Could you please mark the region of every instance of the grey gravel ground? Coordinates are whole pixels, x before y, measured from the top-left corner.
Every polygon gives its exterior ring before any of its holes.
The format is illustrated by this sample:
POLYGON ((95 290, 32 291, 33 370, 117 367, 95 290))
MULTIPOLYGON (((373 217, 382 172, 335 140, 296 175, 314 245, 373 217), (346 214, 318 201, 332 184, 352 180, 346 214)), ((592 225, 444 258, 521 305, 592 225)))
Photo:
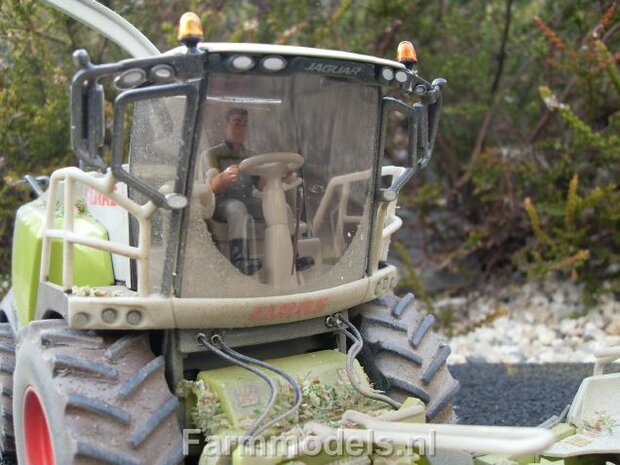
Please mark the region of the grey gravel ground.
MULTIPOLYGON (((593 364, 517 364, 513 365, 481 363, 451 365, 449 369, 453 376, 461 382, 461 388, 456 397, 455 410, 462 424, 512 425, 517 426, 537 426, 553 415, 559 415, 566 406, 570 404, 583 378, 592 375, 593 364)), ((620 371, 620 365, 616 364, 607 371, 620 371)))

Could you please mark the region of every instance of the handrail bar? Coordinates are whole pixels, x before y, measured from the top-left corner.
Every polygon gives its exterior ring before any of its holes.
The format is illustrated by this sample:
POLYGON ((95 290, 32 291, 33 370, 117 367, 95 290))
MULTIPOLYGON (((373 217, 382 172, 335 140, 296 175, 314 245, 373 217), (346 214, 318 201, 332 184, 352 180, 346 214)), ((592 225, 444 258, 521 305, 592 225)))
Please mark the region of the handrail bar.
POLYGON ((409 446, 415 443, 431 441, 427 446, 442 450, 465 451, 469 452, 499 454, 509 456, 519 456, 539 453, 551 446, 555 441, 555 436, 551 431, 541 428, 521 427, 411 423, 385 421, 371 417, 360 412, 349 410, 343 415, 342 421, 346 423, 356 423, 366 429, 340 428, 336 429, 317 422, 308 422, 304 427, 304 431, 324 443, 337 439, 348 441, 374 442, 385 444, 387 440, 397 444, 409 446))
POLYGON ((600 349, 595 352, 594 355, 596 359, 594 368, 593 373, 595 376, 604 374, 605 367, 615 361, 620 359, 620 346, 609 347, 600 349))
POLYGON ((50 178, 46 216, 42 231, 43 242, 41 255, 40 280, 44 282, 49 280, 49 275, 51 256, 51 244, 53 239, 61 239, 63 243, 63 261, 62 286, 65 292, 71 293, 73 284, 73 245, 78 244, 113 253, 136 260, 138 272, 138 295, 142 297, 148 295, 149 270, 148 261, 151 243, 151 218, 157 209, 156 205, 150 201, 143 205, 138 204, 124 195, 115 192, 116 180, 110 169, 103 175, 87 173, 76 167, 69 167, 55 171, 50 178), (74 233, 75 213, 73 206, 75 202, 75 183, 81 183, 106 196, 135 217, 139 225, 138 245, 134 247, 114 243, 109 240, 104 240, 74 233), (64 215, 63 229, 55 228, 56 203, 60 181, 64 181, 63 210, 64 215))

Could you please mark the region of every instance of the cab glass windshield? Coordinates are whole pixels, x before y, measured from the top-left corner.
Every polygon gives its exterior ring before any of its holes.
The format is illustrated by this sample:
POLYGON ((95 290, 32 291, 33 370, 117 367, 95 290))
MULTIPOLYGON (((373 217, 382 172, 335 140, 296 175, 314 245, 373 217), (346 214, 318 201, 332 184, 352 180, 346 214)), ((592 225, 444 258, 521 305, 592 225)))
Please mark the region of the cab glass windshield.
POLYGON ((248 297, 306 292, 340 285, 363 278, 365 274, 371 216, 371 173, 377 142, 379 91, 377 87, 319 75, 295 74, 288 76, 267 76, 227 74, 209 75, 207 98, 203 102, 203 117, 193 191, 190 196, 190 213, 183 257, 181 297, 248 297))

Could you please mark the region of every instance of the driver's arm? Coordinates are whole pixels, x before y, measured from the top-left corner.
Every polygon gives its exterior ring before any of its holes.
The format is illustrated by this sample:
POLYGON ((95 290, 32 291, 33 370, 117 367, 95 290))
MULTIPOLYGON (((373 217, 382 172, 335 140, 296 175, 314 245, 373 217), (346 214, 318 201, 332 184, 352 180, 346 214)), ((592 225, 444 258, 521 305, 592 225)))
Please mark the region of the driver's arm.
POLYGON ((239 166, 235 164, 230 166, 212 178, 211 183, 211 188, 214 193, 218 194, 224 192, 229 184, 236 182, 239 178, 239 166))

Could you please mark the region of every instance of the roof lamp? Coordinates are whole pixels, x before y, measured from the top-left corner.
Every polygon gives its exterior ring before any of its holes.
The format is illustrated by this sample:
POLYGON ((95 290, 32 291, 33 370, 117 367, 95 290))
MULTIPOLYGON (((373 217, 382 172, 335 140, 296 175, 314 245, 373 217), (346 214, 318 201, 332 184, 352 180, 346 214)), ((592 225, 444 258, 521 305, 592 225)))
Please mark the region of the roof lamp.
POLYGON ((280 71, 285 68, 287 64, 285 59, 279 56, 268 56, 263 59, 260 64, 263 69, 270 72, 276 72, 280 71))
POLYGON ((254 67, 255 61, 252 57, 244 55, 237 55, 232 57, 230 63, 233 69, 240 72, 247 71, 254 67))
POLYGON ((133 68, 123 72, 116 78, 114 82, 117 88, 123 90, 132 88, 138 86, 146 81, 146 73, 143 69, 139 68, 133 68))
POLYGON ((169 80, 175 76, 175 70, 171 66, 163 64, 159 65, 155 65, 150 71, 150 76, 152 80, 159 81, 165 81, 169 80))
POLYGON ((179 23, 179 29, 178 40, 185 43, 187 41, 197 43, 203 39, 203 31, 201 22, 199 16, 192 12, 186 12, 181 17, 179 23))
POLYGON ((392 81, 394 78, 394 72, 391 68, 387 67, 385 67, 381 69, 381 77, 386 81, 392 81))
POLYGON ((397 60, 401 63, 405 64, 409 63, 414 64, 418 62, 417 58, 417 54, 414 47, 412 43, 408 41, 403 41, 398 45, 397 56, 397 60))
POLYGON ((395 73, 395 77, 396 79, 399 83, 403 83, 407 82, 408 78, 409 77, 407 72, 403 70, 400 70, 395 73))

